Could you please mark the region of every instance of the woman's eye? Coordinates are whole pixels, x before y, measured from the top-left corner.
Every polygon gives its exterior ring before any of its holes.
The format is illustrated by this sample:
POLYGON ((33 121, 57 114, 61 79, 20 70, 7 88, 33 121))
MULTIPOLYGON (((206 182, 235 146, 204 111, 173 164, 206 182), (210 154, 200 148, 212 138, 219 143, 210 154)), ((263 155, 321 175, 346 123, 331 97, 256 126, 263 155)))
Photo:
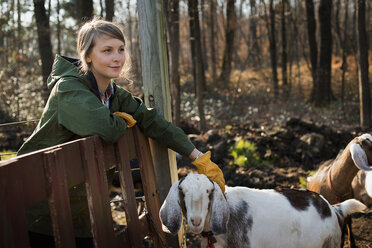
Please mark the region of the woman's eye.
POLYGON ((106 53, 108 53, 112 50, 110 49, 105 49, 104 52, 106 53))
POLYGON ((120 48, 119 51, 121 53, 125 51, 125 49, 124 48, 120 48))

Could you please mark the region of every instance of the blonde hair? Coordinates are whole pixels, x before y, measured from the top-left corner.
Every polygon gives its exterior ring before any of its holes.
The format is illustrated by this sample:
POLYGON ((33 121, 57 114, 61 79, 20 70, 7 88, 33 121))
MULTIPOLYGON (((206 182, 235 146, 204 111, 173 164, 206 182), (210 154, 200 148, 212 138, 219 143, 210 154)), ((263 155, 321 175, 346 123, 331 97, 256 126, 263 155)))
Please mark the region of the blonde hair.
MULTIPOLYGON (((121 41, 125 44, 125 39, 123 30, 119 24, 103 20, 99 17, 94 16, 93 19, 83 24, 80 28, 78 32, 77 43, 77 51, 79 55, 81 62, 81 67, 80 65, 81 70, 86 74, 90 66, 86 59, 89 54, 94 46, 95 39, 102 36, 106 36, 117 39, 121 41)), ((126 56, 126 68, 129 69, 129 56, 126 56)), ((124 50, 127 51, 127 49, 124 50)))

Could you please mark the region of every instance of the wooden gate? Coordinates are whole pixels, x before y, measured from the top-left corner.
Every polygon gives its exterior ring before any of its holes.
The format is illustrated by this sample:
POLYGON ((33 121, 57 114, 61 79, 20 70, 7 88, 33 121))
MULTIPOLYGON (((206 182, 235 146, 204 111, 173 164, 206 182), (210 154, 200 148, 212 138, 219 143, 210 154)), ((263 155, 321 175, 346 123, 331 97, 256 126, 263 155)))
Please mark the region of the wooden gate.
POLYGON ((138 127, 129 129, 125 135, 115 144, 103 146, 101 140, 98 136, 84 138, 0 162, 0 247, 29 247, 28 234, 24 209, 44 199, 49 199, 49 203, 53 225, 56 247, 76 247, 74 237, 68 189, 75 185, 85 182, 93 236, 95 247, 143 247, 143 240, 146 235, 151 235, 155 248, 164 246, 165 236, 161 229, 161 224, 158 216, 160 204, 155 178, 155 174, 148 139, 144 137, 138 127), (118 167, 123 196, 127 225, 119 234, 114 232, 106 171, 115 167, 118 167), (138 158, 147 212, 147 215, 138 216, 137 207, 130 165, 130 160, 138 158))

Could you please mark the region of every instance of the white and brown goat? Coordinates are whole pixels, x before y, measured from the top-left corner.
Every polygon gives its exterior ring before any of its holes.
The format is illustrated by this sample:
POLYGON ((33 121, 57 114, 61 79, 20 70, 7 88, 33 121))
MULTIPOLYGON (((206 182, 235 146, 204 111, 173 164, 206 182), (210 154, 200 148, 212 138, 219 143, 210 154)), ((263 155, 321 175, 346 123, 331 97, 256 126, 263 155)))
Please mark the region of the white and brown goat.
MULTIPOLYGON (((307 189, 321 194, 329 203, 334 204, 338 203, 347 199, 353 198, 351 187, 352 182, 359 170, 366 171, 371 171, 372 169, 369 165, 372 161, 372 136, 369 134, 364 134, 353 139, 342 152, 338 155, 336 159, 327 161, 321 164, 315 175, 309 178, 307 186, 307 189)), ((347 222, 349 235, 348 239, 352 247, 355 247, 354 240, 351 231, 351 218, 347 222)))
POLYGON ((163 230, 174 235, 179 231, 182 221, 182 215, 185 216, 190 232, 203 235, 201 247, 229 248, 252 247, 281 248, 334 248, 339 246, 341 241, 341 226, 345 217, 355 212, 362 212, 366 206, 354 199, 348 200, 339 204, 332 206, 320 195, 311 191, 289 190, 261 190, 244 187, 227 187, 224 195, 218 185, 202 174, 189 174, 183 179, 174 183, 171 188, 160 210, 160 218, 162 222, 163 230))

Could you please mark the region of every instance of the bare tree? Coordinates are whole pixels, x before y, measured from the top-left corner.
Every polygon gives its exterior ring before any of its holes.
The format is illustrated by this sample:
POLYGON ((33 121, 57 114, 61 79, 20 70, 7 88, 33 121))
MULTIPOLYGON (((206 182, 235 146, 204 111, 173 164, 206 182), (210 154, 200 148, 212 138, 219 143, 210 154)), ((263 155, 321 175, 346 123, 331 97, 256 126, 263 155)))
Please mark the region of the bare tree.
POLYGON ((286 34, 287 36, 286 27, 285 13, 286 11, 286 0, 282 0, 281 13, 281 26, 282 30, 281 34, 282 38, 282 78, 283 86, 287 92, 288 89, 287 74, 287 43, 286 34))
POLYGON ((341 0, 338 0, 337 3, 335 16, 335 20, 336 34, 340 45, 342 57, 342 64, 340 69, 342 70, 341 83, 341 99, 342 111, 344 111, 345 85, 345 76, 347 69, 348 66, 347 61, 347 54, 349 53, 347 44, 347 36, 348 10, 349 0, 346 0, 345 5, 344 12, 343 33, 342 32, 340 25, 340 20, 341 18, 339 12, 340 14, 341 6, 341 0))
POLYGON ((106 12, 106 20, 111 21, 113 20, 114 14, 114 8, 115 10, 114 4, 114 0, 105 0, 106 12))
POLYGON ((205 85, 205 81, 204 66, 202 57, 200 29, 198 9, 198 0, 188 0, 188 8, 190 20, 190 38, 192 53, 192 57, 194 76, 194 80, 196 84, 196 92, 198 109, 199 113, 200 123, 200 129, 202 132, 206 130, 206 126, 204 110, 203 97, 203 85, 205 85))
POLYGON ((57 18, 57 53, 60 54, 61 54, 61 29, 60 12, 60 0, 57 0, 57 12, 56 10, 57 18))
POLYGON ((319 7, 320 40, 320 49, 319 53, 316 80, 316 85, 315 94, 313 102, 316 106, 326 106, 330 103, 333 98, 331 86, 331 71, 332 49, 332 38, 331 27, 332 5, 332 0, 321 0, 319 7))
POLYGON ((268 20, 267 10, 264 1, 261 0, 265 7, 265 18, 268 36, 269 40, 270 52, 271 65, 272 71, 273 82, 274 98, 277 98, 279 93, 278 84, 277 65, 276 44, 275 17, 274 4, 273 0, 270 0, 269 6, 269 10, 270 20, 268 20))
POLYGON ((233 54, 234 43, 234 39, 236 24, 235 1, 236 0, 227 0, 226 17, 226 21, 225 42, 225 46, 224 50, 223 59, 219 81, 223 83, 224 85, 224 83, 229 81, 232 68, 233 54))
MULTIPOLYGON (((205 0, 201 0, 200 4, 201 20, 201 34, 202 48, 202 52, 204 67, 205 70, 208 71, 207 51, 207 40, 206 23, 208 19, 205 7, 205 0)), ((204 89, 206 88, 205 84, 204 86, 203 85, 204 89)))
POLYGON ((49 23, 48 18, 44 4, 45 4, 45 0, 34 0, 34 10, 37 27, 39 50, 42 66, 42 72, 44 85, 43 90, 43 99, 46 101, 49 95, 49 90, 47 87, 47 79, 51 71, 54 58, 53 59, 52 45, 51 40, 49 23))
POLYGON ((210 32, 209 43, 211 55, 210 54, 211 61, 210 66, 211 64, 212 78, 215 83, 217 79, 216 57, 216 49, 215 47, 217 35, 216 34, 216 23, 217 25, 216 16, 216 5, 215 0, 210 0, 209 3, 210 8, 209 25, 210 26, 209 30, 210 32))
POLYGON ((250 35, 249 33, 250 41, 249 50, 253 52, 247 55, 248 56, 246 60, 247 62, 248 60, 249 62, 248 57, 253 57, 252 65, 256 66, 262 63, 260 58, 261 54, 259 43, 259 40, 257 34, 258 10, 257 12, 256 0, 250 0, 250 12, 249 25, 250 35))
POLYGON ((310 54, 311 70, 313 82, 313 87, 311 96, 311 100, 315 98, 315 91, 318 87, 316 86, 317 64, 318 53, 316 37, 316 28, 315 13, 313 0, 306 0, 306 8, 307 26, 308 40, 310 52, 310 54))
POLYGON ((17 22, 17 36, 18 34, 17 41, 17 46, 18 52, 22 52, 23 54, 23 44, 22 40, 23 34, 23 30, 21 22, 22 11, 21 10, 21 5, 20 0, 17 0, 17 11, 18 15, 17 22))
POLYGON ((79 23, 84 22, 84 21, 93 17, 94 8, 93 7, 93 0, 75 0, 76 2, 75 1, 76 7, 75 5, 76 15, 76 19, 78 22, 79 23))
POLYGON ((368 39, 367 35, 365 22, 366 16, 366 4, 365 0, 358 0, 357 3, 358 35, 358 43, 359 47, 358 51, 359 61, 359 86, 360 108, 360 124, 362 128, 367 128, 371 126, 371 114, 370 116, 371 108, 370 93, 368 73, 368 39))
POLYGON ((164 2, 166 16, 169 41, 168 43, 168 47, 170 51, 170 83, 172 94, 172 100, 173 120, 176 126, 180 125, 181 111, 180 107, 181 103, 181 97, 179 67, 179 61, 180 39, 180 22, 179 0, 165 0, 164 2))

